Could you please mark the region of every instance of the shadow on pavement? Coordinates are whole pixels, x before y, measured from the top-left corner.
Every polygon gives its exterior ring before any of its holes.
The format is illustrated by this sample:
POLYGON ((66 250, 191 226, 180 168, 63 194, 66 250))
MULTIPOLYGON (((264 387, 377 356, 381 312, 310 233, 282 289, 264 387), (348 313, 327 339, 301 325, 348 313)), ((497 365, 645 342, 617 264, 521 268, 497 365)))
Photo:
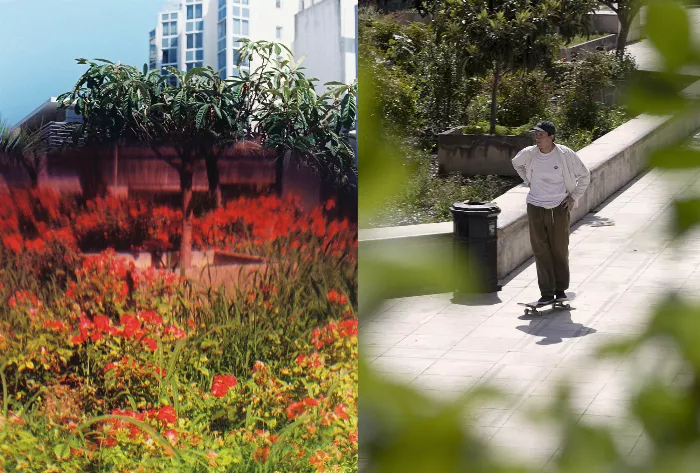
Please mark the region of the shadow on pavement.
POLYGON ((563 309, 558 309, 548 312, 544 312, 540 315, 524 315, 519 317, 520 320, 530 320, 529 325, 522 325, 515 328, 530 335, 544 338, 535 343, 541 345, 550 345, 560 343, 566 338, 579 338, 596 332, 596 330, 590 327, 586 327, 582 324, 574 322, 571 315, 571 310, 563 309))

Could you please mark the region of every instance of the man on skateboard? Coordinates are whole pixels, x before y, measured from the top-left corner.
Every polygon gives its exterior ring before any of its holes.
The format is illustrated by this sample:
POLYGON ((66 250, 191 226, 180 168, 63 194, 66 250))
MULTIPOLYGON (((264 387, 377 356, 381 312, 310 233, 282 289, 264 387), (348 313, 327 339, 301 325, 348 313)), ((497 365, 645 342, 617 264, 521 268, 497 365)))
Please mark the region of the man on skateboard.
POLYGON ((535 126, 536 145, 524 148, 511 160, 516 171, 530 189, 526 200, 530 239, 535 259, 541 297, 537 305, 545 305, 558 301, 568 300, 565 291, 569 285, 570 274, 569 269, 568 253, 570 222, 570 211, 577 206, 577 201, 584 193, 590 182, 590 172, 574 151, 567 147, 554 142, 556 130, 552 121, 541 121, 535 126))

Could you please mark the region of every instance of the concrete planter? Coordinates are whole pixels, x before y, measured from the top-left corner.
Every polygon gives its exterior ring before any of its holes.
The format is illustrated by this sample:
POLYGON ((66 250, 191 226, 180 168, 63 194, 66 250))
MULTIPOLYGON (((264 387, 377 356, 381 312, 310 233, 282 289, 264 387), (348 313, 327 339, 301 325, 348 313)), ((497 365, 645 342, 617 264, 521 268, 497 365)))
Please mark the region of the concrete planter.
POLYGON ((585 51, 588 52, 594 52, 600 48, 607 51, 616 49, 617 34, 609 34, 609 35, 570 47, 565 47, 560 50, 560 56, 568 61, 571 60, 579 54, 585 51))
POLYGON ((534 134, 500 136, 496 135, 472 134, 463 134, 460 126, 438 135, 438 168, 440 173, 459 172, 464 176, 485 175, 496 175, 513 176, 517 175, 511 163, 512 158, 522 149, 535 144, 534 134))

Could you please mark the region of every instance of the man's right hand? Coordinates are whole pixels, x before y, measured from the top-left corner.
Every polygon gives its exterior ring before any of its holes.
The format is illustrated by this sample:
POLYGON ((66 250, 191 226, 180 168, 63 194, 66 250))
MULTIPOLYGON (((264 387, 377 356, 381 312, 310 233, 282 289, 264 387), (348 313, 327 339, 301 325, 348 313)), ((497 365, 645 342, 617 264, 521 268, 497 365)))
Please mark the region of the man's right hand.
POLYGON ((573 208, 575 204, 574 200, 571 196, 567 196, 564 200, 562 204, 566 210, 570 212, 573 208))

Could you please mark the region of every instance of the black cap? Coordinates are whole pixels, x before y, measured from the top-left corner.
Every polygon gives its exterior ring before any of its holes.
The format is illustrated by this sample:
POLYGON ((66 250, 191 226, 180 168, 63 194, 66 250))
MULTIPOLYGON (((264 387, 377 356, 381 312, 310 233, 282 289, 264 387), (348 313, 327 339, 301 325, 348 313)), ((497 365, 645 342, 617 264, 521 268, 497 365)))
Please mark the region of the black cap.
POLYGON ((530 131, 542 131, 548 133, 548 135, 555 135, 556 133, 556 129, 554 124, 550 121, 541 121, 537 123, 537 125, 530 131))

